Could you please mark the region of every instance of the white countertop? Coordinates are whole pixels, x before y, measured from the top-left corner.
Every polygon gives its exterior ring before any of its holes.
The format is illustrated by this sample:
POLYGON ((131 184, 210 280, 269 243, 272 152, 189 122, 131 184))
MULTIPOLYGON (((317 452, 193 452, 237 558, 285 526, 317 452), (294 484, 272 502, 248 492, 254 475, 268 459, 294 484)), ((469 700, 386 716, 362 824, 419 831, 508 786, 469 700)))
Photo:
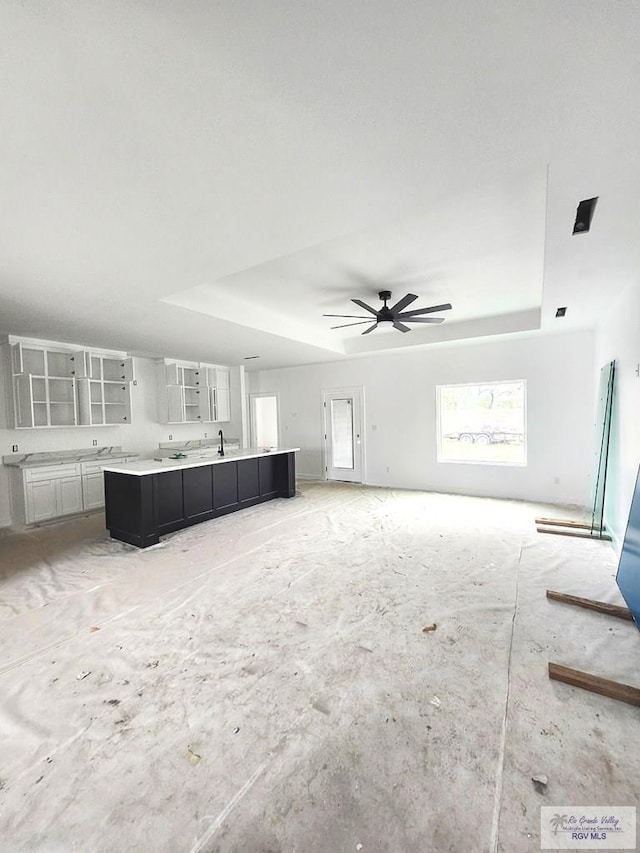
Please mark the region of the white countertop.
POLYGON ((104 470, 122 474, 140 476, 195 467, 217 464, 233 461, 296 452, 301 448, 280 448, 269 450, 254 448, 248 448, 242 450, 225 452, 224 457, 203 454, 202 458, 193 456, 183 459, 174 459, 170 458, 143 460, 112 467, 105 465, 104 470))
POLYGON ((3 464, 11 467, 24 468, 93 461, 107 461, 129 457, 137 457, 140 453, 133 451, 122 451, 119 446, 99 447, 74 450, 41 452, 26 454, 14 454, 1 457, 3 464))

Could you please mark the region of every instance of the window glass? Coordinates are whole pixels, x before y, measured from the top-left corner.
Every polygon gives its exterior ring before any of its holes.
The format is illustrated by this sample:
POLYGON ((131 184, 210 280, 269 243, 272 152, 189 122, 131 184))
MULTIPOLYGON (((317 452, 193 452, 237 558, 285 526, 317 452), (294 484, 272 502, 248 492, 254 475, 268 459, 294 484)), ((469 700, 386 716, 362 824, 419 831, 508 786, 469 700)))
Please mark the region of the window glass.
POLYGON ((353 424, 352 399, 331 399, 331 433, 332 467, 350 469, 354 469, 353 442, 353 424))
POLYGON ((438 427, 438 462, 488 463, 526 466, 526 383, 522 381, 501 382, 437 386, 438 427))

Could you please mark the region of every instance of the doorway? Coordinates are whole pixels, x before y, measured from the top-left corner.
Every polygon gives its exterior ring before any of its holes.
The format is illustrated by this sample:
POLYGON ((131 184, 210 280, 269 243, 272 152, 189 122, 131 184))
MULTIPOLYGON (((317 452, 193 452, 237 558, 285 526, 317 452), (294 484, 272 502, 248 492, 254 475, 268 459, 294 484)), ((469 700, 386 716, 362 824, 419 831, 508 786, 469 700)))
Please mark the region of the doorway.
POLYGON ((251 446, 258 448, 277 448, 279 444, 279 438, 278 395, 273 393, 250 394, 250 416, 251 446))
POLYGON ((323 392, 325 467, 326 480, 334 480, 361 483, 363 462, 362 443, 362 388, 323 392))

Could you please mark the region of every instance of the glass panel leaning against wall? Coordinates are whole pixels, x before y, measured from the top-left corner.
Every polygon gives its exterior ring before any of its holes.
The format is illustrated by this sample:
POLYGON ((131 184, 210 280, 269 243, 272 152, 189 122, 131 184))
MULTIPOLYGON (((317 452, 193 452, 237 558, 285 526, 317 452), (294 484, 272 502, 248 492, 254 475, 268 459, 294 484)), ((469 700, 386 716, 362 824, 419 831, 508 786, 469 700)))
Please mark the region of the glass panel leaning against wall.
POLYGON ((488 463, 492 464, 526 466, 526 381, 503 381, 501 382, 437 386, 438 437, 438 462, 488 463))

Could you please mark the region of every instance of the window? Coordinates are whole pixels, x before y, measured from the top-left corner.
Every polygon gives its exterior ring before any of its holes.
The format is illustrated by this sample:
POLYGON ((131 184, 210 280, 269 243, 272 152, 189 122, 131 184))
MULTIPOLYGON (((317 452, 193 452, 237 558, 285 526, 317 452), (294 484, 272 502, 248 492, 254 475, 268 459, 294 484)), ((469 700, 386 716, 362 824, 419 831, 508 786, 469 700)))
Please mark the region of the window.
POLYGON ((501 382, 437 386, 438 434, 438 462, 450 462, 485 463, 526 466, 526 383, 522 381, 501 382))

